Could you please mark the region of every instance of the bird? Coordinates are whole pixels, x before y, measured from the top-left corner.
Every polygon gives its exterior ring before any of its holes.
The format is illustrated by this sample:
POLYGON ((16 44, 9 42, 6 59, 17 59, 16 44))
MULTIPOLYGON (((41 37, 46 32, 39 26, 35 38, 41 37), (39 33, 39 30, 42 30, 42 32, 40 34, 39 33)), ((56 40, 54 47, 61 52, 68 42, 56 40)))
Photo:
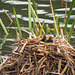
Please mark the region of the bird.
POLYGON ((45 42, 47 37, 45 33, 42 37, 41 41, 45 42))
POLYGON ((49 36, 48 37, 45 33, 42 37, 41 41, 48 43, 53 43, 53 37, 49 36))
POLYGON ((47 40, 45 41, 48 42, 49 44, 49 42, 53 43, 53 37, 49 36, 47 40))

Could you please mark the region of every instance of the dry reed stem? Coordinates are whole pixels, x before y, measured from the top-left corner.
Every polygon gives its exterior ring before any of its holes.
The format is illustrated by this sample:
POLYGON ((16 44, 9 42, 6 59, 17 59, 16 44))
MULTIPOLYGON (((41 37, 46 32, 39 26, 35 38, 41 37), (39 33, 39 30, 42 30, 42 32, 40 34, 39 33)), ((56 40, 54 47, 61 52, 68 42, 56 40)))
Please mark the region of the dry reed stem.
POLYGON ((31 4, 30 5, 35 16, 40 26, 41 26, 41 24, 33 8, 31 4))
POLYGON ((49 74, 50 73, 51 74, 60 75, 60 73, 52 72, 46 72, 49 74))
POLYGON ((39 71, 41 67, 46 60, 48 58, 45 57, 43 61, 41 63, 38 69, 39 71))
POLYGON ((59 34, 57 29, 56 20, 54 14, 53 8, 51 0, 50 1, 50 3, 53 16, 55 26, 57 35, 58 37, 58 33, 59 34))
POLYGON ((63 60, 59 59, 58 68, 58 73, 60 73, 61 67, 61 61, 63 60))
POLYGON ((27 65, 28 61, 23 65, 23 66, 20 71, 21 72, 25 71, 24 70, 25 65, 27 65))
POLYGON ((8 27, 13 23, 13 21, 10 17, 9 15, 5 10, 4 8, 3 10, 8 17, 11 22, 8 27))
POLYGON ((64 23, 66 23, 66 19, 67 9, 68 0, 66 0, 66 7, 65 12, 64 23))
POLYGON ((6 14, 10 20, 12 23, 13 21, 5 10, 6 9, 3 9, 6 14))
POLYGON ((62 1, 61 7, 63 7, 63 0, 62 1))
POLYGON ((72 72, 72 74, 75 75, 75 71, 71 66, 72 72))
POLYGON ((26 42, 21 49, 20 52, 23 52, 24 49, 27 43, 28 42, 26 42))
POLYGON ((45 57, 45 56, 41 58, 38 62, 39 63, 46 58, 45 57))
POLYGON ((67 63, 65 67, 61 73, 60 75, 63 75, 66 70, 67 70, 68 66, 69 63, 67 63))
POLYGON ((70 74, 74 74, 75 64, 74 65, 75 61, 75 58, 74 60, 75 53, 74 49, 70 47, 70 46, 64 38, 64 40, 62 39, 56 39, 55 37, 54 41, 56 41, 52 43, 48 43, 40 41, 41 39, 41 37, 34 38, 30 39, 25 39, 21 37, 18 37, 22 40, 17 42, 19 43, 14 44, 15 46, 13 55, 9 58, 11 58, 11 61, 10 59, 6 59, 8 60, 4 63, 6 64, 3 64, 3 68, 6 68, 5 70, 7 71, 5 72, 12 70, 12 71, 16 70, 19 72, 15 73, 15 75, 32 75, 30 74, 37 75, 43 75, 43 74, 45 75, 50 74, 61 75, 70 74), (27 41, 27 43, 24 47, 24 45, 27 41), (10 64, 8 61, 10 60, 10 64), (19 51, 21 50, 22 52, 19 51), (15 54, 16 53, 18 54, 15 54), (12 64, 13 63, 15 64, 12 64), (14 67, 14 70, 13 69, 14 67))

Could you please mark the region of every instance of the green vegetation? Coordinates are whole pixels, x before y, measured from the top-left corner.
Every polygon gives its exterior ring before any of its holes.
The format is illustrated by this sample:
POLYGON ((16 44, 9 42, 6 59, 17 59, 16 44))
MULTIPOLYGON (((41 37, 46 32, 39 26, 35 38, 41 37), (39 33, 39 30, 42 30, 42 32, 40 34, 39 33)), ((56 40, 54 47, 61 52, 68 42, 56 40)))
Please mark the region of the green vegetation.
POLYGON ((3 23, 1 19, 0 18, 0 23, 6 35, 8 35, 8 33, 6 29, 4 24, 3 23))
POLYGON ((65 25, 64 29, 63 30, 64 35, 66 30, 67 29, 67 25, 69 21, 70 16, 72 11, 73 6, 74 8, 75 0, 72 0, 72 2, 70 8, 67 19, 65 25))
POLYGON ((75 19, 74 22, 72 24, 68 37, 68 41, 70 42, 70 38, 72 34, 74 27, 75 23, 75 19))
POLYGON ((29 21, 29 30, 31 33, 32 29, 31 20, 31 10, 30 3, 31 5, 31 0, 28 0, 28 9, 29 21))
POLYGON ((17 24, 20 36, 22 36, 22 33, 20 27, 19 21, 16 14, 16 13, 14 6, 13 9, 15 17, 17 24))

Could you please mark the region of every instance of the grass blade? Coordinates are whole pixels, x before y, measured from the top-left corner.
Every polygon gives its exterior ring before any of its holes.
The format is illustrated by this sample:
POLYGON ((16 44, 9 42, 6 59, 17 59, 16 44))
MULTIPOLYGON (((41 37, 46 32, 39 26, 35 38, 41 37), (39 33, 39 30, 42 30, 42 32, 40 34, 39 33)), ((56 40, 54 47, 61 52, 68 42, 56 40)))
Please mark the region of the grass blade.
POLYGON ((36 0, 32 0, 33 6, 33 10, 34 8, 36 15, 37 13, 37 7, 35 1, 36 0))
POLYGON ((21 31, 20 26, 16 13, 14 6, 13 9, 16 20, 18 28, 18 29, 20 36, 22 36, 22 32, 21 31))
POLYGON ((55 13, 53 9, 51 0, 50 1, 50 3, 52 12, 55 25, 55 30, 56 28, 57 37, 59 34, 57 28, 55 16, 55 13))
POLYGON ((36 35, 35 25, 34 21, 33 24, 33 31, 36 35))
POLYGON ((32 30, 31 19, 31 8, 30 3, 31 5, 31 0, 28 0, 28 10, 29 14, 28 12, 29 18, 29 32, 33 31, 32 30))
MULTIPOLYGON (((35 20, 35 16, 32 10, 32 13, 31 13, 33 17, 34 22, 33 23, 33 30, 36 35, 35 28, 36 21, 35 20)), ((37 14, 37 7, 35 3, 35 0, 32 0, 33 5, 32 5, 36 14, 37 14)))
MULTIPOLYGON (((31 8, 38 22, 41 28, 41 24, 33 8, 31 4, 30 3, 31 7, 31 8)), ((45 33, 44 28, 43 30, 44 35, 45 33)))
POLYGON ((42 35, 42 31, 44 26, 44 21, 43 21, 40 31, 40 37, 42 35))
POLYGON ((6 36, 4 37, 2 43, 0 45, 0 49, 2 49, 2 47, 5 43, 6 39, 8 35, 4 35, 6 36))
POLYGON ((70 38, 72 34, 74 27, 75 23, 75 19, 74 22, 72 24, 68 37, 68 41, 70 42, 70 38))
POLYGON ((58 34, 59 37, 59 17, 57 17, 56 21, 56 25, 58 34))
POLYGON ((70 8, 67 19, 66 20, 65 26, 63 30, 63 33, 64 35, 67 28, 67 25, 69 21, 70 16, 72 11, 73 6, 74 8, 75 0, 72 0, 72 2, 70 8))
POLYGON ((50 33, 50 29, 48 24, 47 23, 44 27, 44 29, 47 35, 48 34, 50 33))
POLYGON ((8 33, 1 19, 0 18, 0 23, 6 35, 8 35, 8 33))

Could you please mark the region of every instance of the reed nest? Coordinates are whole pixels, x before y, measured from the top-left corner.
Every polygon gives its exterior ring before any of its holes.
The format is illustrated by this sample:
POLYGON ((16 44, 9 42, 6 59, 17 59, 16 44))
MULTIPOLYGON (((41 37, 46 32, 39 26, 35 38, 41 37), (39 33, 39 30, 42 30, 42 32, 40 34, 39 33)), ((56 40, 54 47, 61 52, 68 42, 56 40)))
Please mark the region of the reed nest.
POLYGON ((75 49, 65 40, 67 39, 63 39, 53 38, 53 43, 47 42, 49 43, 41 41, 42 38, 40 37, 33 38, 29 39, 25 39, 19 36, 18 38, 19 38, 18 42, 14 44, 14 50, 13 48, 12 53, 11 55, 7 55, 8 57, 7 59, 6 56, 3 60, 3 61, 0 66, 0 71, 1 75, 75 75, 75 49))

